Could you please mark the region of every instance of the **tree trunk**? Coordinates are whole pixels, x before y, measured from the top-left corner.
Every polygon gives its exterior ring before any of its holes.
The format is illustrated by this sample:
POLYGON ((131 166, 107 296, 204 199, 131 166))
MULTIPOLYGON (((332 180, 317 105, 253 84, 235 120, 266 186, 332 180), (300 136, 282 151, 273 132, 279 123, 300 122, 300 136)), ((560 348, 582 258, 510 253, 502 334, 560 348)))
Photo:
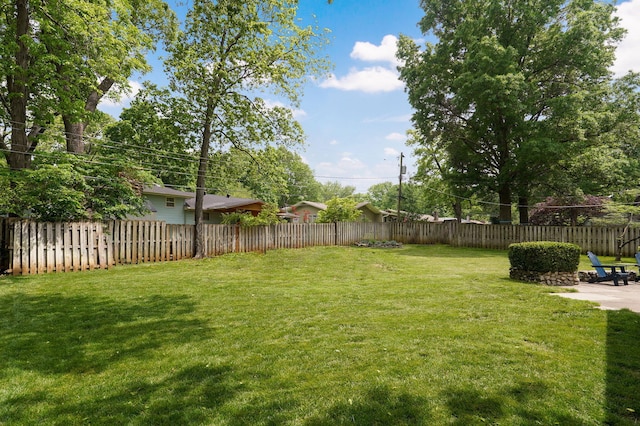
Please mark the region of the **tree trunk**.
POLYGON ((208 165, 209 149, 211 138, 211 120, 207 119, 205 124, 203 134, 200 156, 198 172, 196 183, 196 199, 194 216, 195 226, 195 233, 194 237, 195 245, 195 252, 194 257, 199 259, 205 256, 204 250, 205 244, 204 245, 203 220, 203 201, 205 193, 206 176, 208 165))
POLYGON ((456 200, 453 204, 452 206, 453 206, 454 213, 458 223, 462 223, 462 204, 460 200, 456 200))
MULTIPOLYGON (((84 139, 84 132, 88 123, 85 121, 73 119, 68 115, 63 115, 63 119, 66 135, 67 152, 77 154, 85 153, 86 149, 86 145, 84 139)), ((108 92, 115 82, 113 79, 106 77, 100 83, 96 89, 89 94, 85 103, 85 111, 91 113, 95 112, 102 97, 108 92)))
POLYGON ((72 120, 70 120, 68 116, 63 116, 63 120, 65 129, 67 152, 77 154, 83 154, 85 151, 84 135, 85 123, 81 122, 75 122, 72 120))
POLYGON ((578 225, 579 208, 571 208, 569 209, 570 217, 570 226, 574 226, 574 227, 578 225))
POLYGON ((519 221, 521 225, 528 225, 529 223, 528 210, 528 201, 529 201, 528 197, 522 196, 520 196, 518 201, 519 221))
POLYGON ((7 79, 7 88, 10 100, 11 134, 11 148, 9 153, 6 157, 10 170, 18 170, 31 167, 31 147, 26 129, 28 93, 27 78, 27 71, 29 67, 29 53, 28 48, 24 42, 24 37, 28 34, 29 23, 28 0, 17 0, 15 4, 16 8, 16 42, 18 47, 15 56, 15 64, 18 70, 12 76, 7 79))
POLYGON ((508 184, 502 184, 498 191, 499 199, 499 219, 500 223, 512 223, 512 218, 511 208, 512 200, 511 191, 508 184))

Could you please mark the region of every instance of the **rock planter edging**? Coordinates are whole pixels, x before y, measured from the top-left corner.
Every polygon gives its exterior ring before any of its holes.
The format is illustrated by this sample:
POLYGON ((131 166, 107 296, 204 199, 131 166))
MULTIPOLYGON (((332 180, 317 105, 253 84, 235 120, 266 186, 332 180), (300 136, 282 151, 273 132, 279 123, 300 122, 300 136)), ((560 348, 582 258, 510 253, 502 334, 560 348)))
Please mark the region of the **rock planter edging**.
POLYGON ((535 282, 553 286, 567 286, 578 285, 580 281, 577 272, 545 272, 543 273, 535 271, 529 271, 511 268, 510 271, 510 278, 516 280, 528 282, 535 282))
MULTIPOLYGON (((578 274, 579 279, 581 282, 594 283, 598 283, 598 276, 596 271, 591 270, 589 271, 579 271, 578 274)), ((638 282, 638 274, 634 271, 627 271, 629 274, 628 281, 638 282)))
POLYGON ((362 240, 353 244, 356 246, 359 247, 386 248, 402 248, 402 243, 397 242, 393 240, 387 241, 362 240))

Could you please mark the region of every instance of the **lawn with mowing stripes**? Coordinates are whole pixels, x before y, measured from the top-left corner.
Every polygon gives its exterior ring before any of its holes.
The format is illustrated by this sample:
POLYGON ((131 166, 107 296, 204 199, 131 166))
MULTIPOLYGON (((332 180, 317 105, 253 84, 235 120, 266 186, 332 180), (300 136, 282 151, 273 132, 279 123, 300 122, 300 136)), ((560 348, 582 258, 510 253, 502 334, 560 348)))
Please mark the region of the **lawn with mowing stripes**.
POLYGON ((333 247, 270 251, 265 254, 232 254, 206 260, 124 266, 105 271, 0 278, 0 424, 112 424, 311 425, 436 425, 440 424, 561 425, 638 424, 640 415, 640 315, 627 311, 600 311, 593 303, 549 296, 554 288, 509 280, 507 252, 447 247, 434 245, 385 249, 333 247))

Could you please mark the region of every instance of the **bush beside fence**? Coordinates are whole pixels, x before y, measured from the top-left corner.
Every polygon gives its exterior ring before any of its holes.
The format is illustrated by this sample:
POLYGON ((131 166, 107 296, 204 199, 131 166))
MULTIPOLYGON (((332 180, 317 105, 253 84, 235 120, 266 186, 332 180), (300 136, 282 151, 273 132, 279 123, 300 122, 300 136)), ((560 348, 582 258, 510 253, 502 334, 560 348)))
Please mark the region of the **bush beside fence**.
MULTIPOLYGON (((505 225, 480 225, 449 222, 444 224, 428 223, 349 223, 327 224, 282 224, 254 227, 242 227, 235 225, 204 225, 205 255, 212 256, 236 252, 268 251, 273 249, 336 245, 345 246, 363 240, 393 240, 406 244, 449 244, 455 246, 506 250, 511 243, 530 241, 550 241, 574 243, 580 246, 583 252, 589 250, 602 255, 616 255, 618 237, 623 234, 624 228, 588 227, 556 227, 505 225)), ((192 257, 194 253, 193 225, 173 225, 155 221, 127 221, 64 223, 40 223, 0 218, 0 270, 9 270, 13 275, 76 271, 109 268, 113 265, 177 260, 192 257)), ((623 256, 632 257, 638 245, 630 244, 624 247, 623 256)), ((640 229, 628 229, 624 240, 640 237, 640 229)))

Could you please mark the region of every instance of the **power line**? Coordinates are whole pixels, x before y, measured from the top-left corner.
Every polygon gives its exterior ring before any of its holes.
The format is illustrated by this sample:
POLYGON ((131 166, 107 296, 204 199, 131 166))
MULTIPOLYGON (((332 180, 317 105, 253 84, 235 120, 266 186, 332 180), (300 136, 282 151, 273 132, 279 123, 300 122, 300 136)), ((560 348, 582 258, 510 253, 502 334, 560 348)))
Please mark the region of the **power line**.
MULTIPOLYGON (((198 164, 199 158, 196 153, 192 155, 184 153, 172 153, 168 155, 166 151, 160 149, 135 145, 129 145, 125 142, 115 141, 110 139, 63 131, 55 128, 56 132, 50 132, 54 137, 81 136, 83 140, 90 143, 95 142, 100 148, 117 149, 121 146, 127 150, 143 150, 165 159, 198 164), (115 145, 109 145, 106 141, 115 145)), ((509 206, 519 208, 537 209, 537 205, 516 205, 476 199, 457 195, 426 186, 422 186, 426 190, 444 195, 458 200, 493 206, 509 206)), ((161 170, 153 167, 158 163, 146 162, 140 159, 138 160, 142 170, 158 176, 162 171, 168 171, 173 174, 193 177, 194 173, 179 171, 180 165, 165 165, 170 170, 161 170)), ((335 176, 326 176, 311 174, 316 179, 363 180, 374 180, 393 179, 396 177, 357 177, 335 176)), ((55 153, 39 150, 27 153, 9 149, 0 149, 0 152, 18 153, 35 156, 54 156, 55 153)), ((94 160, 83 154, 70 153, 65 151, 66 154, 74 154, 77 158, 90 164, 111 166, 112 164, 94 160)), ((568 205, 564 206, 544 206, 549 209, 592 208, 603 207, 601 205, 568 205)), ((226 161, 222 159, 217 160, 209 158, 210 164, 225 165, 226 161)), ((613 204, 623 206, 635 206, 635 203, 621 203, 612 201, 613 204)), ((8 120, 7 123, 23 125, 28 129, 27 124, 8 120)), ((273 181, 273 177, 258 170, 261 175, 273 181)), ((180 185, 164 184, 170 187, 179 187, 180 185)), ((209 176, 215 179, 223 178, 221 176, 209 176)), ((87 177, 96 179, 101 177, 87 177)), ((208 190, 215 188, 202 188, 208 190)))

